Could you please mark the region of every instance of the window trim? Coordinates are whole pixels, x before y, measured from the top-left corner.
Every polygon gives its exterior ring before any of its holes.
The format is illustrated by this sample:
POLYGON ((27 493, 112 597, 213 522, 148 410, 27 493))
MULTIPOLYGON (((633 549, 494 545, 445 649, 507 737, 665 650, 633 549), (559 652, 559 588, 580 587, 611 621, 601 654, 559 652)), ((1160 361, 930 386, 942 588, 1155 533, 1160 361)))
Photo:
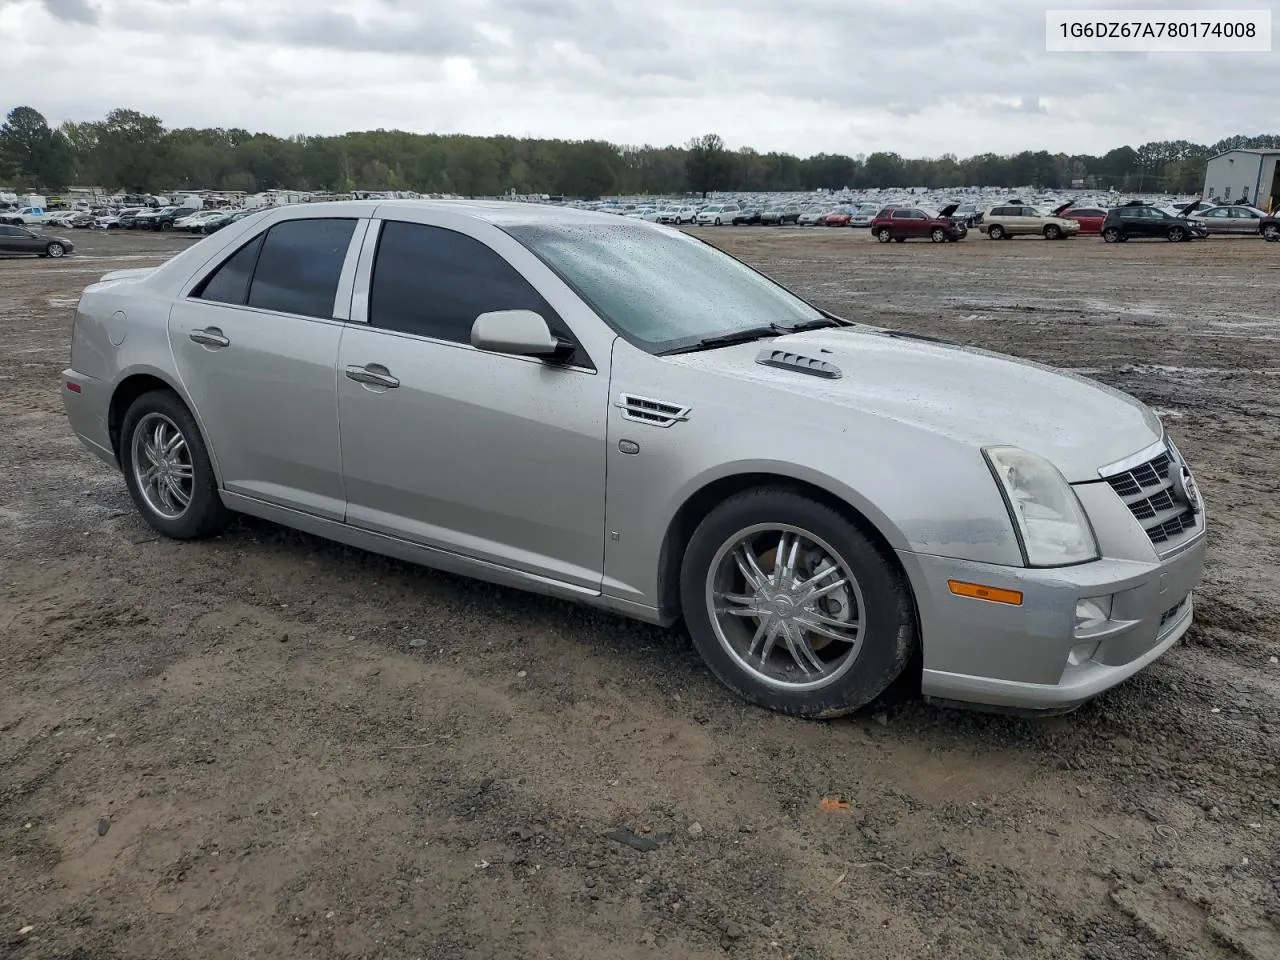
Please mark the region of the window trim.
POLYGON ((356 269, 352 254, 359 251, 356 241, 362 239, 370 221, 369 217, 328 216, 324 217, 287 217, 276 220, 234 246, 230 253, 223 255, 211 266, 205 266, 195 280, 187 282, 184 300, 224 307, 233 307, 273 316, 332 322, 348 322, 348 318, 339 314, 345 309, 349 315, 351 300, 351 283, 356 269), (288 223, 303 222, 312 220, 353 220, 355 225, 340 273, 330 317, 319 317, 250 305, 248 301, 267 235, 277 226, 288 223), (259 243, 258 253, 254 260, 245 289, 245 300, 239 303, 205 300, 202 295, 209 282, 229 261, 252 243, 259 243), (344 281, 347 285, 344 306, 344 281))
POLYGON ((351 316, 348 322, 359 323, 382 334, 432 344, 462 349, 491 356, 539 364, 551 368, 595 375, 598 370, 584 343, 535 283, 498 251, 474 234, 449 226, 421 220, 402 220, 392 216, 374 216, 366 231, 354 274, 351 295, 351 316), (390 222, 426 227, 455 233, 481 244, 510 267, 552 310, 559 326, 568 333, 575 346, 576 355, 582 359, 578 362, 568 363, 537 357, 481 350, 470 343, 376 326, 371 323, 369 315, 375 260, 384 225, 390 222))

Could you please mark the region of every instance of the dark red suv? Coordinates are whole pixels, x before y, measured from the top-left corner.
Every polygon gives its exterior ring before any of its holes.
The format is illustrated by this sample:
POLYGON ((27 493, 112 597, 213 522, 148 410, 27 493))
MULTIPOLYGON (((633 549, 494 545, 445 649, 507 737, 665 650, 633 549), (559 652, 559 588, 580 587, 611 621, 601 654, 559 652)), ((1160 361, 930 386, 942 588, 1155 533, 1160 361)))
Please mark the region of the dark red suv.
POLYGON ((871 224, 871 234, 883 244, 891 241, 902 242, 911 238, 929 239, 936 243, 959 241, 967 235, 967 229, 964 224, 950 218, 959 205, 952 204, 935 213, 918 207, 887 207, 879 212, 871 224))

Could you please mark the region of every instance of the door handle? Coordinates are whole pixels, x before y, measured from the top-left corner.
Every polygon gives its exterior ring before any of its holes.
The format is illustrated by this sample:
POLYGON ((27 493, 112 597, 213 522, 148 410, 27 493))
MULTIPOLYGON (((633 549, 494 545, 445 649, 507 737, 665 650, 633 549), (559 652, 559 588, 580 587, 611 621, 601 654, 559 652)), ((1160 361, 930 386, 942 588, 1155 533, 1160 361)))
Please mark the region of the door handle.
POLYGON ((386 388, 395 388, 400 385, 400 381, 389 373, 388 369, 378 364, 370 364, 365 366, 355 365, 348 365, 345 370, 346 377, 359 383, 372 386, 380 386, 386 388))
POLYGON ((202 329, 193 329, 188 336, 190 340, 203 345, 217 347, 225 347, 230 345, 230 339, 223 335, 221 330, 215 326, 202 329))

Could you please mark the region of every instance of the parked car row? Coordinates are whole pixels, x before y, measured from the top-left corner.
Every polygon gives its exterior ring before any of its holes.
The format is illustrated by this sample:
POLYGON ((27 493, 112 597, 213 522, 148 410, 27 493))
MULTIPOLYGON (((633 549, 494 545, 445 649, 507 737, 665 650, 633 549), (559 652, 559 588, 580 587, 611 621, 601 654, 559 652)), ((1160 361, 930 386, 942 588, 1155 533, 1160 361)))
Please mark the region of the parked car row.
POLYGON ((1280 240, 1280 219, 1256 208, 1240 205, 1221 205, 1183 209, 1176 214, 1155 204, 1137 200, 1112 208, 1091 207, 1075 208, 1066 203, 1050 211, 1013 201, 971 216, 954 204, 937 211, 911 206, 886 206, 871 222, 872 235, 884 243, 922 237, 939 243, 962 238, 966 231, 951 228, 968 227, 993 240, 1006 240, 1021 236, 1033 236, 1058 241, 1081 235, 1099 236, 1109 244, 1135 239, 1163 239, 1177 243, 1219 235, 1256 235, 1270 241, 1280 240))

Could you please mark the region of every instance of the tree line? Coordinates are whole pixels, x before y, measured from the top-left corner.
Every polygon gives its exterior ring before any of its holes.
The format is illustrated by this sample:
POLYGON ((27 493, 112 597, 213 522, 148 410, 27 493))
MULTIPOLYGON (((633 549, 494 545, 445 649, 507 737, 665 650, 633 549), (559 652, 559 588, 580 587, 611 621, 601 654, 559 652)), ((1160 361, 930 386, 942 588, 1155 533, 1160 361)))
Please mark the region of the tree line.
POLYGON ((735 190, 756 192, 881 187, 1035 186, 1196 193, 1202 188, 1205 159, 1230 148, 1280 148, 1280 136, 1234 136, 1206 146, 1179 139, 1118 147, 1101 156, 1030 151, 1009 155, 989 153, 968 157, 905 158, 893 152, 850 155, 821 153, 803 158, 789 153, 727 148, 718 134, 707 134, 681 146, 619 145, 597 140, 574 141, 493 136, 422 134, 383 129, 330 136, 278 136, 239 129, 166 128, 160 118, 124 108, 111 110, 101 121, 66 122, 55 128, 32 106, 12 108, 0 130, 0 183, 26 190, 56 191, 74 184, 137 192, 160 192, 178 189, 261 190, 398 190, 480 196, 514 193, 589 197, 735 190))

